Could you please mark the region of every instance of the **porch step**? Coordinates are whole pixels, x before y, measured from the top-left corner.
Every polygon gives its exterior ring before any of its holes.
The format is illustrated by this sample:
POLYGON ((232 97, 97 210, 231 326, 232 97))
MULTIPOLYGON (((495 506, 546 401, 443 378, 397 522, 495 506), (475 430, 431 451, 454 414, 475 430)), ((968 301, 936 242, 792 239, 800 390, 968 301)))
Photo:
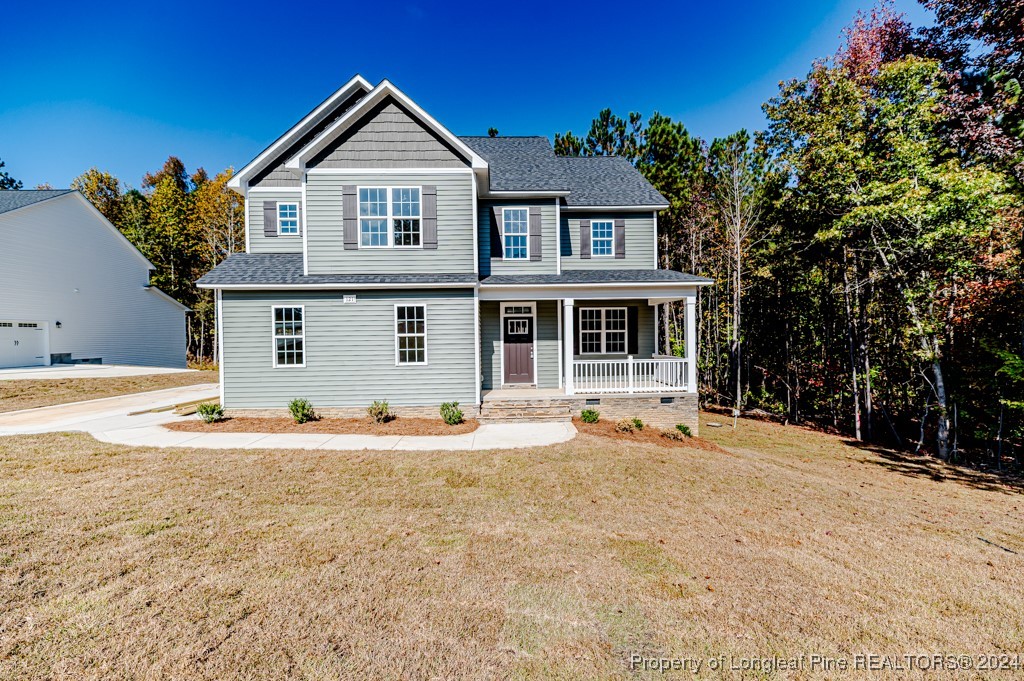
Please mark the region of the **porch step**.
POLYGON ((525 400, 483 402, 478 420, 483 423, 528 421, 571 421, 571 411, 567 403, 554 403, 549 400, 525 400))

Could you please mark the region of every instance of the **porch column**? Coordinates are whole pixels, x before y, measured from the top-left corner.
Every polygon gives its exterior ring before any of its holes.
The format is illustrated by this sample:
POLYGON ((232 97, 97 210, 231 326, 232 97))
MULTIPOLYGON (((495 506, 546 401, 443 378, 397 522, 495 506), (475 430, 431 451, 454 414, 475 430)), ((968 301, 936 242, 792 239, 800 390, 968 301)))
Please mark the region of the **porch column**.
POLYGON ((693 393, 697 393, 697 380, 696 363, 697 359, 696 346, 696 296, 688 296, 685 299, 685 343, 687 363, 687 391, 693 393))
POLYGON ((573 376, 574 318, 573 310, 574 299, 570 298, 566 298, 562 300, 563 310, 562 316, 563 326, 563 333, 562 335, 564 359, 563 363, 565 375, 564 374, 565 395, 574 395, 573 376))

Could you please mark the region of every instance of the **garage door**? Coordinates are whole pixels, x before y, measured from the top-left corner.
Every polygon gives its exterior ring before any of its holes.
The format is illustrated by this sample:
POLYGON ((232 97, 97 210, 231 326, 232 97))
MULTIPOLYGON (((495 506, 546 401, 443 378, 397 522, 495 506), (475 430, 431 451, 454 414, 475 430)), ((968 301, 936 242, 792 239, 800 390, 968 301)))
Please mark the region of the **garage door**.
POLYGON ((10 320, 0 320, 0 368, 35 366, 45 364, 44 353, 44 343, 45 330, 43 325, 33 322, 10 320))

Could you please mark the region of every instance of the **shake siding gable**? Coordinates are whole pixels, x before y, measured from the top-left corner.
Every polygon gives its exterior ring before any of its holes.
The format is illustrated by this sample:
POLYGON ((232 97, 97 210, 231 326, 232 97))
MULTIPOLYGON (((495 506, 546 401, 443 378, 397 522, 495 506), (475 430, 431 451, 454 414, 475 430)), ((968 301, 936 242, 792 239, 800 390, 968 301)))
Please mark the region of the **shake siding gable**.
POLYGON ((366 407, 375 399, 386 400, 397 406, 426 406, 454 400, 469 405, 477 403, 474 355, 474 299, 471 291, 376 290, 355 292, 356 303, 343 303, 344 292, 223 292, 225 401, 226 408, 283 408, 295 397, 306 397, 317 407, 366 407), (273 305, 304 305, 305 368, 273 367, 272 328, 270 310, 273 305), (428 365, 395 365, 395 305, 426 305, 428 365))
POLYGON ((473 187, 470 170, 459 171, 419 173, 414 171, 382 174, 367 173, 309 174, 306 188, 308 274, 353 273, 470 273, 474 272, 473 187), (436 194, 436 248, 345 248, 343 186, 434 186, 436 194))

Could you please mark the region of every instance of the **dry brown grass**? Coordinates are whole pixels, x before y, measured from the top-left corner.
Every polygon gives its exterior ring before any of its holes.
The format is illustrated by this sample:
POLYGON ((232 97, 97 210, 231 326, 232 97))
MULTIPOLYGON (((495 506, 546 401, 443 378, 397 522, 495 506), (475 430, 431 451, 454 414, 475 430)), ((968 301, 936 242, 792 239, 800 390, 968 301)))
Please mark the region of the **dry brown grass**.
POLYGON ((677 440, 664 437, 666 430, 653 426, 648 425, 642 429, 629 432, 618 431, 616 421, 602 420, 595 423, 587 423, 578 417, 573 417, 572 422, 579 432, 604 438, 634 443, 646 443, 661 447, 687 447, 719 452, 725 451, 720 447, 706 438, 694 437, 685 437, 677 440))
POLYGON ((704 428, 704 434, 728 448, 727 453, 580 436, 570 443, 534 450, 495 452, 378 453, 163 450, 105 445, 77 433, 0 439, 0 678, 627 678, 629 654, 683 656, 959 652, 1019 652, 1024 634, 1024 497, 995 483, 865 452, 829 435, 742 421, 738 431, 704 428), (978 536, 1018 552, 1014 555, 978 540, 978 536))
POLYGON ((473 432, 480 426, 476 419, 468 419, 457 425, 449 425, 440 419, 397 417, 384 423, 377 423, 369 418, 356 419, 324 418, 299 424, 289 417, 259 418, 250 417, 235 417, 212 423, 206 423, 200 420, 190 420, 171 422, 164 426, 171 430, 193 432, 287 433, 315 433, 420 436, 451 435, 473 432))
POLYGON ((0 381, 0 412, 5 412, 103 398, 191 385, 219 382, 218 372, 214 371, 202 371, 122 377, 18 380, 0 381))

